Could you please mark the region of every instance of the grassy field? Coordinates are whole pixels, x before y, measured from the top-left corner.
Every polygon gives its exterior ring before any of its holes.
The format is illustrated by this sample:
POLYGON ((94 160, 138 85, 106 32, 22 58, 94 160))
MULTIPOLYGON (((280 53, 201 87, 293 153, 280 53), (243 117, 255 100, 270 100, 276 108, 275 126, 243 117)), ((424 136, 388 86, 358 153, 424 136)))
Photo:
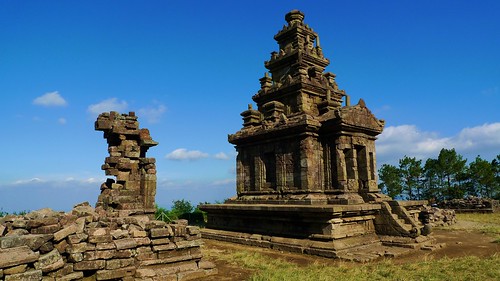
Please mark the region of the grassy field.
POLYGON ((354 265, 350 263, 341 263, 337 266, 323 265, 317 264, 299 267, 295 264, 278 259, 274 259, 258 254, 245 252, 235 254, 230 257, 231 261, 248 268, 257 271, 249 280, 258 281, 268 281, 279 280, 288 281, 299 280, 303 281, 352 280, 469 280, 500 280, 500 256, 496 255, 485 259, 481 259, 476 257, 468 257, 453 259, 444 259, 402 264, 395 264, 390 260, 370 264, 354 265))
MULTIPOLYGON (((279 258, 252 251, 241 251, 223 252, 206 249, 205 254, 209 259, 217 259, 234 265, 251 272, 251 277, 247 280, 258 281, 275 281, 282 280, 291 281, 298 280, 302 281, 351 280, 468 280, 479 280, 483 281, 494 280, 500 280, 500 252, 488 257, 465 256, 457 258, 447 258, 435 259, 429 258, 421 260, 401 263, 391 259, 385 259, 380 261, 364 264, 345 262, 340 262, 333 264, 328 264, 317 262, 302 265, 279 258)), ((500 214, 458 214, 458 223, 454 226, 445 228, 446 231, 464 230, 484 233, 492 237, 500 238, 500 214)))
POLYGON ((495 238, 495 243, 500 243, 500 212, 490 214, 468 213, 456 214, 457 220, 457 224, 445 227, 441 227, 441 229, 457 230, 476 231, 484 233, 490 235, 495 238))

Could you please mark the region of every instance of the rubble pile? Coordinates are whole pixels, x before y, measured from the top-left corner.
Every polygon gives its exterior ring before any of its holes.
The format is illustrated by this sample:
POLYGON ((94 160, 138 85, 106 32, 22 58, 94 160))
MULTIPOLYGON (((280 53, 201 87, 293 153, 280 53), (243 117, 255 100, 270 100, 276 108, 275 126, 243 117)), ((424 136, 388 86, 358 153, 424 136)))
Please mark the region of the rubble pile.
POLYGON ((151 220, 147 217, 102 217, 87 203, 78 204, 71 212, 66 213, 56 212, 50 209, 42 209, 23 216, 9 215, 0 219, 0 280, 62 280, 78 280, 92 276, 97 280, 182 280, 206 276, 216 270, 211 262, 202 261, 200 231, 198 227, 187 225, 187 221, 180 220, 173 224, 168 224, 162 221, 151 220))
POLYGON ((423 218, 422 220, 426 223, 431 224, 429 225, 433 227, 440 226, 446 226, 454 224, 457 222, 455 211, 450 209, 443 209, 436 207, 425 206, 427 207, 420 214, 423 218))
POLYGON ((471 212, 492 213, 497 212, 500 208, 499 201, 489 198, 482 198, 473 196, 469 196, 463 199, 455 199, 442 201, 437 205, 441 208, 452 209, 458 213, 471 212))
POLYGON ((146 281, 173 280, 179 281, 200 278, 216 273, 215 265, 202 259, 200 228, 188 225, 187 220, 179 220, 169 224, 154 219, 156 187, 156 174, 155 159, 146 157, 147 150, 158 143, 153 141, 147 129, 140 129, 135 113, 123 114, 117 112, 101 113, 95 123, 95 129, 104 132, 104 136, 107 140, 109 156, 102 167, 106 174, 116 178, 109 178, 101 185, 101 193, 94 208, 87 202, 76 205, 69 213, 54 211, 48 208, 32 212, 22 216, 8 215, 0 219, 0 280, 10 281, 19 280, 47 281, 52 280, 142 280, 146 281))

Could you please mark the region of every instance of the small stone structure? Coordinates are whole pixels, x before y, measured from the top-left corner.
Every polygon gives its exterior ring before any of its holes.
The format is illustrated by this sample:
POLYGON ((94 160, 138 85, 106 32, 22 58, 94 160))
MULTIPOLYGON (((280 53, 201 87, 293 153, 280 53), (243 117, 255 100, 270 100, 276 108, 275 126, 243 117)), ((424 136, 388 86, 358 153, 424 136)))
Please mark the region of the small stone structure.
POLYGON ((54 211, 50 209, 43 209, 20 216, 9 215, 0 219, 0 280, 145 280, 149 281, 164 280, 188 280, 204 277, 217 272, 213 264, 202 259, 200 231, 198 227, 187 225, 187 221, 180 220, 170 224, 152 219, 154 215, 156 180, 155 159, 146 157, 147 148, 158 144, 151 139, 148 130, 140 128, 134 113, 124 114, 112 112, 100 114, 95 125, 96 130, 104 131, 104 137, 108 140, 110 156, 106 158, 103 168, 107 175, 114 175, 117 180, 109 179, 101 187, 102 191, 95 208, 86 203, 78 204, 68 213, 54 211))
POLYGON ((450 209, 443 209, 436 207, 427 206, 424 210, 421 211, 421 220, 428 224, 432 227, 441 226, 447 226, 455 224, 457 221, 455 211, 450 209))
POLYGON ((462 199, 458 199, 446 200, 438 203, 438 206, 441 208, 451 209, 458 213, 494 213, 500 211, 500 206, 499 201, 489 198, 484 198, 472 196, 467 197, 462 199))
POLYGON ((242 114, 244 128, 227 138, 237 149, 237 197, 229 200, 224 204, 202 206, 202 210, 208 212, 207 228, 202 231, 203 237, 345 259, 368 260, 384 255, 394 256, 400 253, 402 248, 388 250, 386 246, 396 246, 431 249, 435 247, 433 237, 422 235, 429 231, 418 218, 425 201, 396 201, 381 193, 377 184, 375 145, 376 136, 383 131, 384 121, 376 118, 361 99, 355 106, 350 104, 349 96, 339 88, 335 80, 336 74, 324 71, 330 61, 324 57, 318 34, 303 21, 305 14, 294 9, 284 17, 287 23, 274 37, 279 46, 279 51, 271 53, 271 59, 264 64, 269 71, 260 80, 260 90, 252 97, 257 106, 255 110, 251 104, 242 114))

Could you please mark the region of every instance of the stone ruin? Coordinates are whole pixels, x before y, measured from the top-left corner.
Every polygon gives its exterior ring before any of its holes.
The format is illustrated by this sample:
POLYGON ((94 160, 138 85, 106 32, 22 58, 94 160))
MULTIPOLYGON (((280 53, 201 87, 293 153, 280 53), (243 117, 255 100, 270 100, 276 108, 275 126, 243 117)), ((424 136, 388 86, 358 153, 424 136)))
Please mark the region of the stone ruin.
POLYGON ((446 200, 442 201, 437 204, 440 208, 451 209, 458 213, 494 213, 499 211, 500 207, 499 200, 488 198, 484 198, 472 196, 467 197, 462 199, 456 199, 446 200))
POLYGON ((362 99, 355 105, 351 105, 349 97, 344 90, 339 89, 335 79, 336 75, 325 70, 330 61, 324 57, 318 34, 304 22, 304 13, 294 10, 285 15, 286 24, 274 37, 279 47, 264 64, 269 71, 260 80, 260 89, 252 98, 258 107, 254 109, 250 103, 247 110, 242 112, 243 129, 227 137, 237 150, 237 196, 222 204, 206 205, 200 208, 208 213, 207 228, 202 230, 203 237, 245 244, 350 260, 366 261, 382 256, 395 256, 414 248, 430 250, 440 247, 429 234, 431 228, 418 219, 426 201, 396 201, 380 192, 377 183, 375 144, 376 136, 382 132, 385 122, 375 117, 362 99))
POLYGON ((436 207, 428 206, 423 210, 421 212, 420 217, 423 222, 430 225, 432 227, 449 226, 457 223, 456 215, 455 210, 449 209, 443 209, 436 207))
POLYGON ((101 186, 101 192, 95 208, 86 203, 77 204, 69 213, 57 212, 50 209, 43 209, 20 216, 10 215, 0 218, 0 280, 59 280, 142 280, 146 281, 167 280, 190 280, 204 277, 217 272, 213 263, 204 260, 200 249, 201 235, 198 227, 188 226, 186 220, 179 220, 169 224, 154 219, 156 183, 155 159, 146 157, 147 149, 159 143, 153 141, 147 129, 139 129, 137 118, 133 112, 121 115, 116 112, 100 114, 95 124, 95 130, 103 131, 109 145, 109 154, 102 168, 109 175, 115 176, 117 180, 109 179, 101 186))

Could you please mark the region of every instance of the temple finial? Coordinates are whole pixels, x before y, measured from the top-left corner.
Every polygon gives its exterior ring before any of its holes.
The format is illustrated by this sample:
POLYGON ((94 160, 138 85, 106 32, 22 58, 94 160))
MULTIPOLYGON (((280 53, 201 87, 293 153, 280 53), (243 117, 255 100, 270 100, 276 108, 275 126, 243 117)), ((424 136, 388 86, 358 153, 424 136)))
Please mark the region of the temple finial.
POLYGON ((298 10, 293 10, 291 11, 285 15, 285 20, 288 22, 289 26, 292 26, 298 23, 303 23, 304 17, 305 17, 303 13, 298 10))

